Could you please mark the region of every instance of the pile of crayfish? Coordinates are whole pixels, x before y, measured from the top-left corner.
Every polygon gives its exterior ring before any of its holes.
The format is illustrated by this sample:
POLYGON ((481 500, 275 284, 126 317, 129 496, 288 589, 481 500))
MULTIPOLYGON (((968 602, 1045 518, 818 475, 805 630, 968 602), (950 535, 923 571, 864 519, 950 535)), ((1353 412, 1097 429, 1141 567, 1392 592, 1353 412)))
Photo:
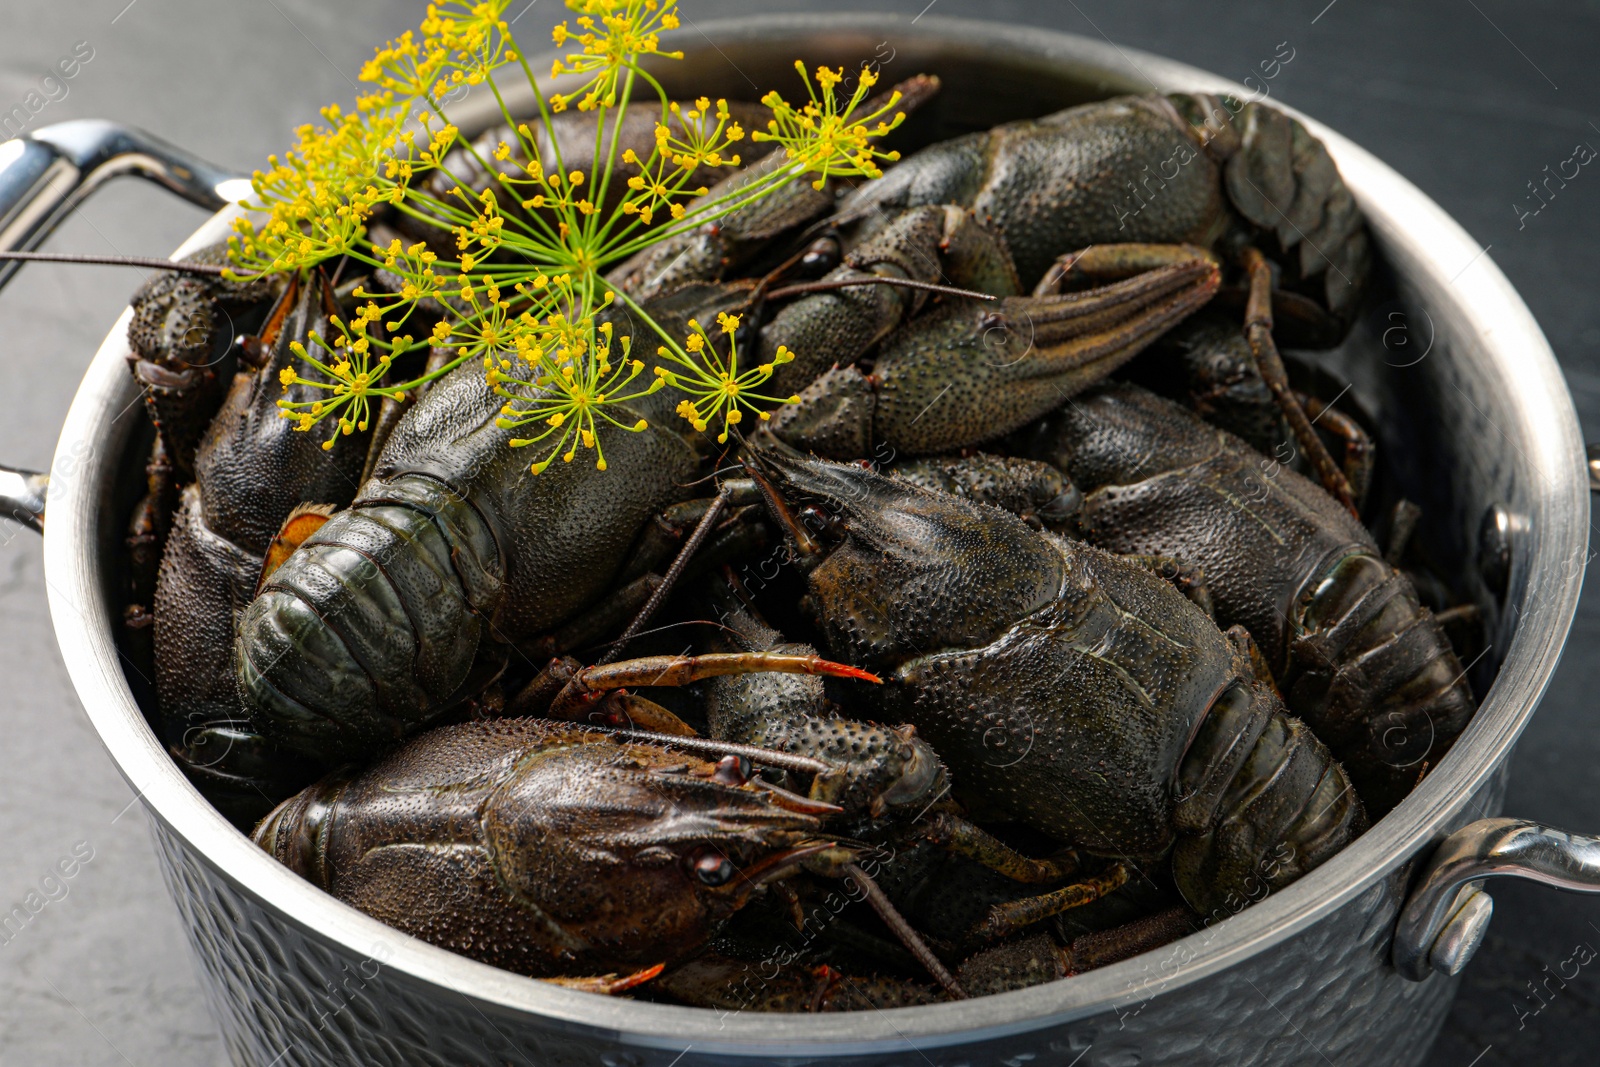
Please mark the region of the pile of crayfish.
MULTIPOLYGON (((1466 727, 1476 705, 1449 634, 1471 622, 1407 565, 1416 509, 1384 511, 1382 548, 1367 527, 1377 455, 1360 415, 1300 389, 1311 378, 1278 351, 1337 345, 1358 313, 1371 250, 1363 219, 1323 144, 1280 110, 1197 95, 1116 98, 930 145, 861 184, 796 182, 783 199, 667 240, 610 278, 661 323, 741 316, 728 340, 764 364, 787 347, 771 391, 800 398, 726 443, 683 426, 672 387, 630 402, 649 429, 609 442, 609 471, 567 463, 530 476, 480 369, 466 365, 356 433, 297 429, 277 412, 290 352, 352 309, 365 266, 243 282, 173 273, 136 295, 130 357, 156 428, 147 489, 130 528, 130 634, 156 666, 152 723, 201 792, 277 859, 334 896, 409 934, 515 972, 590 990, 700 1006, 810 1012, 930 1003, 1061 978, 1150 949, 1231 915, 1316 868, 1402 799, 1466 727)), ((399 216, 373 224, 423 242, 442 237, 399 216)))

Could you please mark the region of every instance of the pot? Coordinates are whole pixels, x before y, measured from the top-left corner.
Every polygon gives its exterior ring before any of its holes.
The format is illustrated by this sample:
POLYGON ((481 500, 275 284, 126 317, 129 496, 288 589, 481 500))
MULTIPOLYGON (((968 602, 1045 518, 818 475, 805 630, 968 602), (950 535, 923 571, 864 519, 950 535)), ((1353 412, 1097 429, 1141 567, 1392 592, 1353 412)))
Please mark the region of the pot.
MULTIPOLYGON (((235 1064, 600 1064, 625 1067, 744 1063, 929 1064, 1050 1062, 1095 1067, 1123 1065, 1418 1064, 1433 1041, 1492 910, 1481 880, 1507 874, 1586 891, 1600 891, 1600 841, 1497 817, 1510 753, 1555 668, 1578 600, 1588 542, 1588 475, 1575 411, 1553 354, 1527 308, 1485 252, 1420 191, 1365 151, 1305 116, 1299 116, 1326 144, 1370 222, 1382 263, 1367 312, 1341 349, 1314 358, 1349 381, 1374 422, 1402 493, 1423 506, 1422 536, 1485 615, 1490 652, 1471 668, 1483 704, 1464 736, 1398 808, 1328 863, 1288 888, 1171 946, 1078 977, 993 997, 943 1005, 827 1016, 745 1015, 599 998, 509 974, 409 938, 327 896, 273 861, 204 802, 151 733, 119 658, 118 541, 140 486, 142 422, 125 362, 127 311, 112 327, 80 386, 60 438, 44 533, 52 617, 73 684, 104 744, 151 814, 156 847, 235 1064)), ((947 88, 919 124, 930 139, 1124 92, 1194 90, 1250 95, 1243 87, 1175 62, 1060 33, 957 20, 830 16, 825 30, 815 19, 777 16, 706 25, 678 39, 687 57, 657 72, 679 95, 750 96, 742 71, 786 72, 794 59, 852 67, 876 58, 890 78, 935 72, 947 88)), ((0 147, 0 248, 29 247, 106 174, 132 170, 216 209, 232 198, 226 175, 145 136, 104 124, 66 123, 0 147)), ((36 522, 44 505, 40 478, 0 474, 9 514, 36 522)), ((221 209, 175 255, 221 239, 236 208, 221 209)), ((491 121, 490 101, 468 99, 456 115, 464 130, 491 121)))

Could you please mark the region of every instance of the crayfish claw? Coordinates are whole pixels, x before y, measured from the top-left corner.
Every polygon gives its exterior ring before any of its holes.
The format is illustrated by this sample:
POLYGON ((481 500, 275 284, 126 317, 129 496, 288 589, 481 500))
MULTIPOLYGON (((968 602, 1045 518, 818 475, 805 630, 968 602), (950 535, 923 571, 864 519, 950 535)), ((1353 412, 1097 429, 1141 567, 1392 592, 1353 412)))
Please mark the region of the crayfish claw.
POLYGON ((629 974, 621 975, 614 973, 600 976, 558 977, 539 979, 545 982, 566 988, 603 995, 615 995, 625 992, 652 980, 662 973, 665 967, 664 963, 657 964, 629 974))

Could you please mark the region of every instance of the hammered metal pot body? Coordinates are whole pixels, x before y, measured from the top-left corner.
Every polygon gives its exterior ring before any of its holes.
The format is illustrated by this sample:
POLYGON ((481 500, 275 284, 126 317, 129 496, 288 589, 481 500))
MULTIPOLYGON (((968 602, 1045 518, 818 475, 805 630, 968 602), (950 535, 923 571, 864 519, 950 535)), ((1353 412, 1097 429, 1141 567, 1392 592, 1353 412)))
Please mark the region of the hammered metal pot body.
MULTIPOLYGON (((1383 262, 1369 308, 1342 349, 1319 358, 1354 384, 1354 397, 1372 415, 1400 491, 1424 506, 1423 539, 1488 618, 1491 653, 1476 664, 1472 681, 1487 697, 1472 727, 1408 800, 1340 855, 1290 888, 1170 947, 1063 982, 957 1004, 822 1017, 739 1015, 599 998, 510 975, 410 939, 334 901, 275 864, 203 803, 151 735, 118 657, 117 537, 139 489, 139 423, 124 362, 126 313, 96 357, 68 419, 57 456, 73 459, 74 476, 52 485, 45 549, 53 616, 77 691, 109 750, 152 814, 157 850, 235 1064, 260 1066, 300 1064, 677 1065, 740 1063, 1145 1065, 1418 1064, 1434 1039, 1454 995, 1453 979, 1403 980, 1387 961, 1412 861, 1458 825, 1498 812, 1510 749, 1555 667, 1576 603, 1587 539, 1588 501, 1576 417, 1552 353, 1521 301, 1486 255, 1427 198, 1361 149, 1306 119, 1325 141, 1370 220, 1383 262), (1510 571, 1478 562, 1506 550, 1510 571), (1482 542, 1489 526, 1510 541, 1482 542), (1394 345, 1397 323, 1412 348, 1394 345)), ((928 141, 1124 91, 1245 91, 1193 68, 1066 35, 951 20, 832 16, 825 31, 813 19, 766 18, 704 26, 679 40, 688 57, 660 71, 673 93, 750 96, 745 70, 783 90, 793 58, 853 67, 875 58, 892 81, 922 71, 941 75, 947 88, 930 112, 914 119, 928 141)), ((227 211, 201 228, 180 253, 225 235, 227 211)), ((455 115, 465 129, 491 120, 481 100, 455 115)))
MULTIPOLYGON (((1390 940, 1404 895, 1404 871, 1379 880, 1314 926, 1206 980, 1171 989, 1177 972, 1201 947, 1186 940, 1131 961, 1124 992, 1101 1011, 1012 1034, 975 1033, 967 1039, 922 1042, 907 1034, 904 1050, 830 1053, 826 1063, 840 1067, 955 1067, 970 1064, 1072 1064, 1084 1067, 1163 1065, 1242 1067, 1315 1063, 1401 1067, 1422 1063, 1450 1009, 1458 982, 1438 976, 1419 984, 1400 977, 1388 963, 1390 940)), ((664 1048, 621 1047, 613 1035, 568 1031, 542 1018, 494 1008, 384 968, 381 944, 366 956, 329 944, 235 887, 159 823, 153 831, 163 872, 179 908, 233 1062, 242 1066, 355 1064, 523 1067, 686 1067, 751 1063, 750 1056, 712 1050, 724 1019, 705 1011, 704 1047, 692 1039, 664 1048)), ((1473 811, 1497 813, 1505 776, 1501 774, 1474 799, 1473 811)), ((763 1063, 800 1065, 818 1062, 818 1054, 797 1048, 790 1053, 766 1053, 763 1063)))

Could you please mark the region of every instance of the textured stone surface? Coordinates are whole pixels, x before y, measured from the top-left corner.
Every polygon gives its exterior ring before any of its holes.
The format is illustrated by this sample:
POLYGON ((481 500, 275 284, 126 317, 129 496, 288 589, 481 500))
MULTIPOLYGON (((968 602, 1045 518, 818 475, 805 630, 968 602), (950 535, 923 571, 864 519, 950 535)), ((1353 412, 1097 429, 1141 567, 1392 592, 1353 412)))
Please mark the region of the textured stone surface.
MULTIPOLYGON (((1563 363, 1591 438, 1600 437, 1600 326, 1591 292, 1600 264, 1600 186, 1588 170, 1521 225, 1512 204, 1535 208, 1526 185, 1567 159, 1579 139, 1600 147, 1587 107, 1600 85, 1592 54, 1600 13, 1573 0, 1479 0, 1476 8, 1451 0, 1404 4, 1137 1, 928 0, 790 0, 759 5, 764 9, 919 11, 1043 24, 1164 54, 1242 79, 1289 42, 1296 56, 1269 88, 1362 143, 1420 185, 1484 243, 1533 308, 1563 363)), ((95 850, 63 896, 0 949, 0 1063, 214 1065, 225 1056, 153 855, 134 796, 116 775, 75 702, 49 628, 36 539, 0 530, 0 677, 6 685, 6 743, 0 746, 0 906, 12 907, 82 840, 95 850)), ((355 70, 372 45, 420 19, 421 0, 273 0, 86 0, 71 4, 0 0, 0 115, 38 87, 38 78, 79 40, 91 41, 96 56, 31 125, 95 115, 139 123, 220 162, 246 169, 258 165, 325 101, 350 101, 355 70)), ((1495 887, 1496 913, 1489 941, 1472 965, 1430 1067, 1592 1063, 1600 1038, 1600 990, 1589 967, 1534 1016, 1528 988, 1584 941, 1600 946, 1600 902, 1531 888, 1495 887)), ((48 465, 57 429, 87 359, 141 277, 137 271, 29 266, 0 296, 0 460, 37 467, 48 465)), ((1517 753, 1506 811, 1578 830, 1596 829, 1600 728, 1590 710, 1600 677, 1600 597, 1582 602, 1569 653, 1517 753)), ((52 241, 59 250, 161 254, 199 222, 199 212, 146 187, 120 186, 102 193, 52 241)), ((516 24, 536 41, 560 14, 555 0, 537 0, 516 24)), ((735 0, 683 0, 694 21, 751 10, 735 0)), ((1059 1061, 1068 1063, 1088 1046, 1068 1036, 1059 1061)), ((1302 1048, 1297 1062, 1323 1062, 1302 1048)))

